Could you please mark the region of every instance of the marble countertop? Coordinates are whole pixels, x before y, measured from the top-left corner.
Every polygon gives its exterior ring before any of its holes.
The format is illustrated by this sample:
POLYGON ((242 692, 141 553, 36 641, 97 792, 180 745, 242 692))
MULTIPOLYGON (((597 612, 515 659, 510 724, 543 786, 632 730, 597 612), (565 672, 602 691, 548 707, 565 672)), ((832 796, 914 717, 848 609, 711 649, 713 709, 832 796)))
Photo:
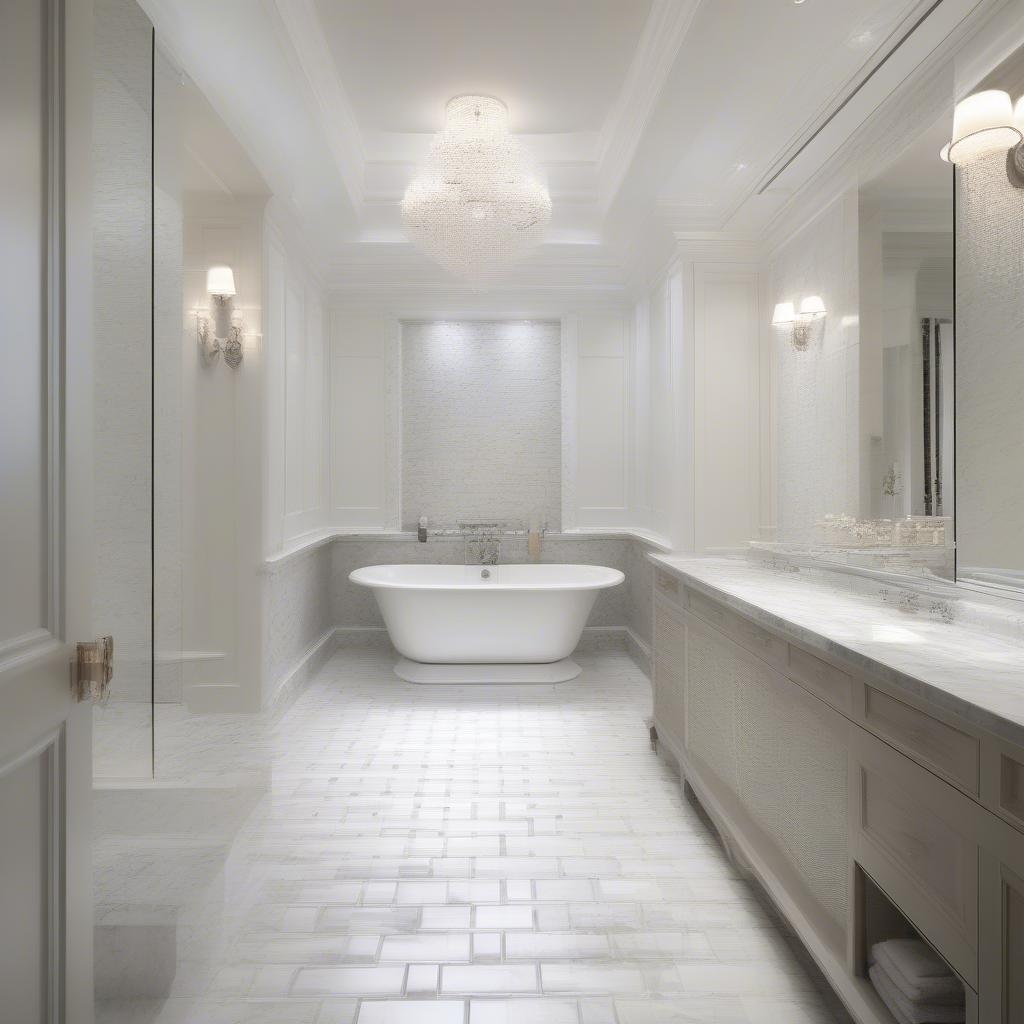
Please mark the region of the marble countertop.
POLYGON ((653 553, 647 556, 657 566, 680 575, 686 584, 810 649, 817 649, 855 668, 859 667, 893 686, 959 716, 1024 748, 1024 645, 975 627, 884 604, 880 597, 826 582, 823 574, 778 571, 738 559, 703 557, 678 557, 653 553))

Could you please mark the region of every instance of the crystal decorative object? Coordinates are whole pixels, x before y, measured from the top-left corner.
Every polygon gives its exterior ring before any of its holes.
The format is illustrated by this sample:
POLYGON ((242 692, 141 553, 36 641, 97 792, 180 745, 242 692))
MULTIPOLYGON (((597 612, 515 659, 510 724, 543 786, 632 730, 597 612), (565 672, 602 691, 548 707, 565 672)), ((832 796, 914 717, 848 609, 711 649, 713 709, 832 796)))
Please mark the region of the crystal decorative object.
POLYGON ((508 131, 508 107, 493 97, 466 95, 453 98, 447 105, 444 129, 434 138, 426 164, 406 190, 402 204, 402 218, 408 237, 436 262, 456 276, 481 284, 490 280, 540 242, 551 217, 551 198, 520 143, 508 131))

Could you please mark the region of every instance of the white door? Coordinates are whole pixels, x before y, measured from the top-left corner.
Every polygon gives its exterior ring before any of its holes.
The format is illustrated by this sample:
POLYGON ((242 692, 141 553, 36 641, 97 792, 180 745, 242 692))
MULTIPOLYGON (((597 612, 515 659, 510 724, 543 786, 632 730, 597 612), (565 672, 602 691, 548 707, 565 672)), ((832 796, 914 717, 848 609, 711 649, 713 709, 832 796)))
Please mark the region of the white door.
POLYGON ((91 778, 90 706, 74 703, 69 686, 70 652, 76 639, 90 639, 89 598, 91 331, 91 240, 89 216, 91 9, 89 3, 55 0, 4 0, 0 9, 0 344, 0 1019, 11 1024, 64 1021, 85 1024, 92 1020, 92 914, 89 813, 91 778))

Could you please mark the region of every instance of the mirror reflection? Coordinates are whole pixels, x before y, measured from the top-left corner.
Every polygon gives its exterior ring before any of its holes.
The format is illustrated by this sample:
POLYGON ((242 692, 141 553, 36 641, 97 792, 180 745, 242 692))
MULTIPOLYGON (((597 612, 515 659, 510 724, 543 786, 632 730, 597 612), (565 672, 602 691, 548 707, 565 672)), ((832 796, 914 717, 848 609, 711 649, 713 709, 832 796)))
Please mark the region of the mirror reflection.
MULTIPOLYGON (((973 134, 974 146, 960 145, 952 155, 956 162, 956 277, 958 338, 956 371, 957 461, 957 579, 1019 596, 1024 588, 1024 536, 1020 527, 1024 493, 1024 467, 1020 453, 1024 434, 1024 347, 1021 340, 1024 308, 1024 181, 1012 161, 1018 150, 1010 145, 1020 134, 1005 130, 973 134)), ((963 99, 969 103, 983 93, 999 90, 1006 108, 1024 94, 1024 54, 1019 50, 963 99)))

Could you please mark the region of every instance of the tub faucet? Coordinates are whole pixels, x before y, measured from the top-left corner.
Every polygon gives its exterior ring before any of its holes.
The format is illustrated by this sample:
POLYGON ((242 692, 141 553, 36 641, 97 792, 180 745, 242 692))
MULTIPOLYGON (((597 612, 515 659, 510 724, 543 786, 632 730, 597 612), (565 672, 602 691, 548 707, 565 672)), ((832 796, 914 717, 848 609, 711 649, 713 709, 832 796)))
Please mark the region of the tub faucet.
POLYGON ((418 525, 417 536, 418 542, 425 543, 427 542, 427 525, 428 521, 426 516, 421 516, 418 521, 418 525))

